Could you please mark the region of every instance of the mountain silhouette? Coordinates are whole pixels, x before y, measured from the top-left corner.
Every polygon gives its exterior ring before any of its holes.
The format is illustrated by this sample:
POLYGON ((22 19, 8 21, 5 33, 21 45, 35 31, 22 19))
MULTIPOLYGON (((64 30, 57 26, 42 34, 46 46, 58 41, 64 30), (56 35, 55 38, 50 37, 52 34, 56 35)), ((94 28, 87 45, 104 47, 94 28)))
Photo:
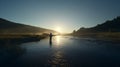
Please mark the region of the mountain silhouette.
POLYGON ((74 29, 73 33, 75 34, 84 33, 95 33, 108 32, 120 32, 120 16, 118 16, 118 17, 112 20, 109 20, 101 24, 99 24, 93 27, 89 28, 85 28, 83 27, 76 31, 74 29))
POLYGON ((8 34, 12 33, 13 34, 31 34, 44 33, 50 33, 50 32, 54 33, 57 32, 49 29, 48 29, 37 27, 23 24, 12 22, 2 18, 0 18, 0 34, 8 34))

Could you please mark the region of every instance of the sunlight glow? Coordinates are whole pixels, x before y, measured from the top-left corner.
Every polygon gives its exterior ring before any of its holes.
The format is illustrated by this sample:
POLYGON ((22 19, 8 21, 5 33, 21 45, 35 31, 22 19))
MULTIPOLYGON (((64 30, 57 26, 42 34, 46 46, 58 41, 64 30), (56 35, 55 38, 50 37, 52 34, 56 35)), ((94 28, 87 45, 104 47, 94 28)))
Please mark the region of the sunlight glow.
POLYGON ((62 32, 61 28, 60 27, 56 27, 56 31, 60 33, 62 32))

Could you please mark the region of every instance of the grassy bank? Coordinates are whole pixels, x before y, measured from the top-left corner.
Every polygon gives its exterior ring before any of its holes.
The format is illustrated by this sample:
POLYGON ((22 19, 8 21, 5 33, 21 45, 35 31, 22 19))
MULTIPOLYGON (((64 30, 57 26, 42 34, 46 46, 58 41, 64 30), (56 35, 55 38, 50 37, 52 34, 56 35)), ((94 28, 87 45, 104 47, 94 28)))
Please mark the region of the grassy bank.
POLYGON ((47 34, 37 35, 32 35, 28 34, 30 35, 26 34, 22 35, 24 34, 1 34, 0 37, 0 45, 4 45, 9 43, 12 44, 19 44, 23 43, 36 41, 40 41, 40 40, 45 38, 49 36, 47 34))
POLYGON ((92 37, 100 39, 113 40, 120 41, 120 32, 102 32, 100 33, 82 33, 76 34, 72 34, 73 36, 84 37, 92 37))

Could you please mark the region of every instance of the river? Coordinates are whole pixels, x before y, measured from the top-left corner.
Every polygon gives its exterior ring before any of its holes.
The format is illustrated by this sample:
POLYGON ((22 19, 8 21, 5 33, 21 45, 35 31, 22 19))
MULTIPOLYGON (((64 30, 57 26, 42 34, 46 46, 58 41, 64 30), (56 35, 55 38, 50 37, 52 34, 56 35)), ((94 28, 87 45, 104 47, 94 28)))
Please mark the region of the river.
POLYGON ((110 41, 104 40, 100 40, 92 38, 81 38, 70 36, 54 36, 51 43, 49 40, 49 38, 48 38, 35 42, 24 43, 20 45, 16 45, 0 47, 0 67, 120 67, 120 43, 118 43, 110 41))

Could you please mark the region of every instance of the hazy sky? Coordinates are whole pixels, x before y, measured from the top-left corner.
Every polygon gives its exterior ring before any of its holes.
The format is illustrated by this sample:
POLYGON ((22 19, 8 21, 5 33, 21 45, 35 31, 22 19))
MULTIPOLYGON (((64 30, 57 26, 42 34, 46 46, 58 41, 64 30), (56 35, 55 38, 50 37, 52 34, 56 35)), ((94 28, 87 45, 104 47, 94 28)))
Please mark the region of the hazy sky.
POLYGON ((85 27, 89 27, 94 26, 98 24, 102 23, 107 20, 110 20, 116 17, 116 16, 120 16, 120 0, 0 0, 0 17, 3 18, 19 23, 23 23, 25 24, 32 25, 45 28, 51 29, 55 30, 58 27, 60 27, 63 33, 64 32, 72 32, 75 28, 76 30, 83 26, 85 27))

